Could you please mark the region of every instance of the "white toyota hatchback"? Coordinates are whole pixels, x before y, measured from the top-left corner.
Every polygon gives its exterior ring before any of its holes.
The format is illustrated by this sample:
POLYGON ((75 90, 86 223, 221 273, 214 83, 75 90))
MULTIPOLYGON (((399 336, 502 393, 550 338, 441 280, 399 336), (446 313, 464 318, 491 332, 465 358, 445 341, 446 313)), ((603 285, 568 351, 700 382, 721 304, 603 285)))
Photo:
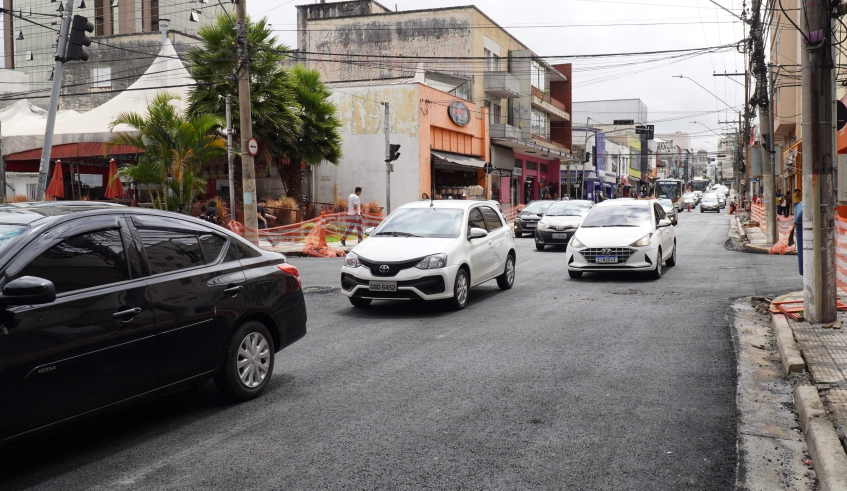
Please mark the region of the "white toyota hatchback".
POLYGON ((568 245, 566 255, 569 277, 580 278, 584 272, 628 271, 647 271, 655 278, 660 278, 662 274, 662 265, 674 266, 677 261, 677 247, 674 227, 659 202, 655 200, 609 200, 596 205, 587 215, 568 245))
POLYGON ((467 302, 470 287, 495 279, 501 289, 511 289, 515 278, 515 252, 513 232, 500 212, 489 202, 440 200, 415 202, 404 205, 393 212, 359 244, 347 254, 341 274, 342 291, 354 307, 366 307, 374 300, 447 300, 454 309, 463 309, 467 302))

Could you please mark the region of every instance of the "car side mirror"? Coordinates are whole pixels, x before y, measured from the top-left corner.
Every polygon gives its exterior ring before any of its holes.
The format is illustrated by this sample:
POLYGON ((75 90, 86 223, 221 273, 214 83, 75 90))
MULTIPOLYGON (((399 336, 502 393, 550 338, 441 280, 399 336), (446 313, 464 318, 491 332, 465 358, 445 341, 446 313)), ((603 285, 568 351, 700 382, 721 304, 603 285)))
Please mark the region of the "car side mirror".
POLYGON ((366 229, 365 228, 364 233, 365 235, 370 236, 373 232, 375 229, 375 227, 370 227, 366 229))
POLYGON ((667 227, 672 225, 672 222, 668 219, 662 219, 659 221, 658 228, 660 228, 667 227))
POLYGON ((33 276, 25 276, 16 279, 10 282, 3 287, 0 297, 0 305, 8 306, 17 305, 31 305, 51 303, 55 300, 56 296, 55 286, 51 281, 33 276))
POLYGON ((468 236, 469 239, 473 239, 482 238, 488 235, 487 231, 486 230, 481 228, 474 227, 470 229, 468 236))

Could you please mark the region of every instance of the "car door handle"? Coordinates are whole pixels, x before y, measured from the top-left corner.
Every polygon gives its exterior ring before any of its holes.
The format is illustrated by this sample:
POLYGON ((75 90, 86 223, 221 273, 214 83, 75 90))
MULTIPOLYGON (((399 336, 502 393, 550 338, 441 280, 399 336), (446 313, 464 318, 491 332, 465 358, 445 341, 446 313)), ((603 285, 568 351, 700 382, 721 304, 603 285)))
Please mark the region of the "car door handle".
POLYGON ((243 286, 234 286, 228 288, 224 290, 224 293, 229 294, 236 294, 243 290, 243 286))
POLYGON ((112 315, 112 319, 130 318, 136 316, 142 312, 142 308, 134 308, 126 310, 117 312, 112 315))

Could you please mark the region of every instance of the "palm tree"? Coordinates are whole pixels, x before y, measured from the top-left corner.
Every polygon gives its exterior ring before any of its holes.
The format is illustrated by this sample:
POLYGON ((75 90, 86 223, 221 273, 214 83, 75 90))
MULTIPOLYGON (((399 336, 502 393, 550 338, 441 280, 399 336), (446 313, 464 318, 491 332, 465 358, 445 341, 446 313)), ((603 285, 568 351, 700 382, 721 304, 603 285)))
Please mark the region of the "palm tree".
POLYGON ((202 176, 202 163, 226 154, 226 141, 215 133, 220 126, 220 120, 210 115, 198 115, 189 119, 170 102, 180 98, 170 93, 160 93, 148 104, 147 115, 131 112, 120 113, 110 123, 109 127, 112 132, 119 125, 129 126, 133 131, 116 133, 104 145, 104 153, 119 145, 129 145, 144 151, 138 163, 122 169, 121 174, 146 185, 151 191, 155 208, 173 209, 178 202, 184 202, 193 195, 195 191, 205 192, 207 182, 202 176), (170 190, 170 200, 166 195, 166 190, 170 190))
POLYGON ((289 142, 279 140, 277 144, 287 159, 279 164, 279 169, 287 195, 299 200, 301 187, 300 180, 300 163, 314 166, 324 161, 338 165, 342 154, 342 140, 338 130, 342 125, 337 116, 337 108, 330 98, 332 93, 321 80, 319 71, 296 64, 291 70, 293 78, 295 100, 299 106, 299 116, 302 122, 300 130, 295 139, 289 142))
MULTIPOLYGON (((253 135, 260 143, 260 152, 256 160, 266 165, 271 165, 282 156, 275 142, 293 142, 300 130, 299 108, 294 98, 294 89, 288 72, 280 63, 286 58, 287 46, 278 42, 264 18, 254 23, 248 18, 247 27, 250 56, 251 113, 253 125, 253 135)), ((238 67, 235 27, 227 16, 221 15, 212 23, 203 26, 198 29, 198 34, 203 40, 202 45, 189 49, 186 54, 192 77, 199 82, 193 89, 189 98, 189 115, 207 114, 215 115, 222 120, 225 116, 225 99, 227 95, 232 96, 233 114, 239 115, 237 75, 238 67)), ((240 135, 240 122, 237 116, 232 119, 236 135, 240 135)))

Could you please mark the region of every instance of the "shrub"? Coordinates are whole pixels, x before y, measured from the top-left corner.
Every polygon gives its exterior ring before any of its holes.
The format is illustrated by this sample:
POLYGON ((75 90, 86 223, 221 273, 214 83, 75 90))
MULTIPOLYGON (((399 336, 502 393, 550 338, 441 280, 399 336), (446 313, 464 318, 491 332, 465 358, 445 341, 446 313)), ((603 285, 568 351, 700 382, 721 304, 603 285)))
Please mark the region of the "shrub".
POLYGON ((346 213, 348 209, 348 203, 346 199, 337 199, 331 208, 331 213, 346 213))
POLYGON ((30 202, 29 198, 25 195, 15 195, 8 201, 13 203, 26 202, 30 202))
POLYGON ((363 212, 374 215, 382 215, 383 213, 382 207, 380 207, 377 201, 370 201, 363 206, 363 212))

